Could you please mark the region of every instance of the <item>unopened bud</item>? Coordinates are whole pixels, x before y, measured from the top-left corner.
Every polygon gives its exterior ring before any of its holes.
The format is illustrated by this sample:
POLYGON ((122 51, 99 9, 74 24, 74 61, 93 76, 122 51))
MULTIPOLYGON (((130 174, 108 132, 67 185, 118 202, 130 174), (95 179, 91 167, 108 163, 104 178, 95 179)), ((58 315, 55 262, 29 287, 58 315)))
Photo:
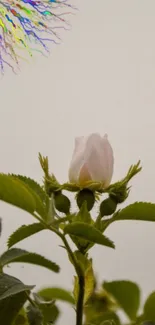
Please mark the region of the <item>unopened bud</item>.
POLYGON ((66 196, 59 191, 60 192, 55 192, 54 196, 55 208, 60 212, 64 212, 62 213, 68 214, 70 210, 70 201, 67 196, 66 196))
POLYGON ((110 194, 110 196, 114 201, 115 199, 116 203, 123 203, 127 198, 129 194, 129 189, 126 188, 126 186, 124 186, 120 187, 121 188, 115 190, 114 193, 110 194))
POLYGON ((104 216, 108 216, 114 213, 117 207, 117 205, 116 201, 109 197, 109 198, 106 199, 101 203, 100 208, 100 213, 102 217, 104 216))
POLYGON ((93 207, 95 202, 95 198, 94 194, 91 190, 87 189, 84 189, 80 191, 79 192, 77 195, 77 204, 79 208, 80 209, 85 201, 86 201, 87 205, 87 210, 90 211, 93 207))

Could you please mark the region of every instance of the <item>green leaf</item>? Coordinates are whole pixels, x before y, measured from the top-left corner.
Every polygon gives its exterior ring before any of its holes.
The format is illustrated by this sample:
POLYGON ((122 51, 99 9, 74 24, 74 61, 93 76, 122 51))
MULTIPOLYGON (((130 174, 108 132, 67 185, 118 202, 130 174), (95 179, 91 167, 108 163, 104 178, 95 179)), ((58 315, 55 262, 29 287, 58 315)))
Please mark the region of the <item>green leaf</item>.
POLYGON ((94 292, 96 291, 94 290, 88 302, 85 307, 85 312, 86 324, 89 323, 93 324, 93 323, 97 324, 99 323, 100 324, 104 318, 106 313, 113 310, 114 311, 118 309, 118 306, 112 297, 103 290, 98 292, 94 292))
POLYGON ((101 232, 94 227, 90 225, 86 224, 82 222, 74 222, 76 223, 68 224, 64 229, 64 233, 67 234, 73 235, 87 240, 91 242, 109 247, 113 248, 115 247, 113 242, 102 234, 101 232))
POLYGON ((86 271, 85 274, 85 289, 84 300, 84 304, 86 304, 88 300, 91 296, 94 290, 95 285, 95 281, 94 274, 92 266, 92 260, 90 260, 89 265, 89 266, 86 271))
POLYGON ((4 174, 0 174, 0 200, 6 202, 22 209, 32 214, 33 214, 36 209, 36 203, 34 198, 25 185, 21 181, 10 176, 4 174))
POLYGON ((16 230, 15 232, 11 234, 8 240, 8 246, 9 248, 16 244, 17 243, 39 232, 45 229, 43 225, 40 223, 32 223, 34 224, 27 225, 23 225, 16 230))
POLYGON ((128 183, 135 175, 141 171, 142 167, 140 165, 140 161, 138 161, 138 163, 134 165, 131 165, 131 166, 128 171, 127 175, 120 181, 110 185, 106 190, 106 192, 111 193, 111 194, 116 191, 116 192, 124 186, 127 186, 128 183))
POLYGON ((56 287, 53 287, 49 288, 45 288, 41 290, 38 292, 36 293, 39 295, 43 298, 48 301, 55 300, 59 300, 73 304, 75 303, 73 298, 70 292, 64 289, 56 287))
POLYGON ((84 201, 80 209, 80 210, 75 216, 72 221, 75 222, 83 222, 87 224, 91 224, 92 222, 91 216, 89 212, 88 211, 87 207, 87 203, 88 202, 84 201))
POLYGON ((29 324, 26 312, 24 308, 22 308, 19 312, 12 324, 13 325, 29 325, 29 324))
MULTIPOLYGON (((70 237, 78 249, 80 251, 84 252, 87 248, 89 246, 90 242, 84 239, 71 235, 70 237)), ((65 229, 65 224, 64 227, 65 229)))
POLYGON ((11 325, 18 314, 20 310, 26 301, 27 299, 27 292, 28 292, 35 286, 28 286, 24 285, 21 281, 13 277, 6 274, 0 274, 0 324, 11 325))
POLYGON ((12 174, 11 176, 17 179, 18 179, 30 187, 40 198, 42 202, 44 202, 45 205, 48 199, 48 195, 47 197, 46 193, 40 185, 34 180, 30 178, 25 176, 12 174))
MULTIPOLYGON (((90 265, 91 259, 88 259, 88 254, 84 254, 86 255, 82 254, 80 251, 76 251, 75 250, 74 255, 78 261, 79 264, 83 271, 84 272, 86 272, 90 265)), ((72 259, 71 262, 72 264, 72 259)))
MULTIPOLYGON (((111 311, 106 311, 108 312, 105 312, 100 315, 93 315, 95 316, 91 319, 91 323, 90 321, 89 324, 98 325, 119 325, 121 324, 119 318, 116 313, 115 313, 111 311)), ((87 325, 87 323, 85 324, 87 325)))
POLYGON ((79 286, 78 277, 76 276, 74 276, 74 284, 73 293, 76 304, 77 304, 79 292, 79 286))
POLYGON ((149 321, 155 321, 155 292, 152 292, 147 299, 144 305, 144 315, 143 317, 146 322, 146 320, 149 321))
MULTIPOLYGON (((71 222, 75 223, 76 222, 83 222, 87 224, 91 224, 93 222, 91 218, 91 216, 87 209, 87 204, 85 200, 81 207, 79 212, 76 214, 74 216, 71 221, 71 222)), ((72 240, 77 247, 80 251, 84 251, 89 246, 90 242, 84 239, 76 237, 77 236, 70 236, 72 240)))
POLYGON ((15 174, 11 175, 15 180, 19 180, 18 179, 26 186, 29 191, 33 196, 35 200, 36 206, 36 210, 40 216, 46 219, 47 213, 48 213, 49 203, 49 199, 48 197, 40 185, 32 179, 24 176, 18 175, 13 175, 15 174))
POLYGON ((130 320, 135 320, 137 315, 138 310, 140 303, 140 292, 139 287, 135 283, 128 281, 113 281, 111 282, 104 282, 103 287, 109 294, 111 294, 116 301, 124 311, 126 313, 130 320))
POLYGON ((10 249, 1 255, 0 259, 0 263, 1 267, 3 267, 8 264, 16 262, 28 263, 44 267, 54 272, 58 273, 59 271, 59 266, 53 262, 38 254, 29 252, 28 251, 16 248, 11 248, 13 249, 10 249))
MULTIPOLYGON (((59 310, 55 304, 55 301, 50 299, 49 293, 43 291, 47 291, 45 290, 47 289, 40 290, 40 294, 33 293, 35 305, 38 306, 38 307, 42 314, 42 321, 41 325, 43 324, 44 325, 53 324, 57 319, 59 315, 59 310), (42 290, 43 292, 41 293, 42 290), (47 297, 46 295, 47 293, 47 297), (44 297, 45 295, 45 299, 44 297)), ((32 305, 30 305, 28 310, 32 310, 32 305)), ((32 325, 37 325, 35 321, 35 324, 33 323, 32 325)), ((35 319, 36 321, 36 316, 35 319)))
POLYGON ((60 187, 63 189, 67 191, 74 192, 76 192, 80 190, 80 188, 77 184, 71 183, 65 183, 60 187))
POLYGON ((44 299, 44 298, 37 294, 33 294, 35 299, 35 302, 39 308, 42 313, 43 319, 43 325, 49 325, 54 323, 57 319, 59 315, 59 310, 57 306, 55 305, 55 301, 53 300, 44 299))
POLYGON ((28 320, 30 325, 43 325, 43 315, 40 309, 31 305, 29 305, 27 309, 29 310, 27 310, 27 314, 28 320))
POLYGON ((35 287, 33 286, 29 286, 25 285, 19 280, 13 277, 6 274, 0 274, 0 302, 5 299, 15 295, 21 292, 25 292, 29 291, 35 287))
POLYGON ((137 202, 133 204, 132 204, 121 210, 115 215, 114 221, 123 220, 132 220, 151 221, 155 221, 155 204, 144 202, 137 202))
MULTIPOLYGON (((76 257, 82 269, 83 269, 85 281, 85 285, 84 302, 84 306, 92 294, 94 290, 95 286, 95 279, 93 270, 92 265, 92 259, 88 259, 87 256, 82 254, 78 251, 77 250, 74 254, 76 257)), ((73 291, 75 300, 77 303, 79 290, 78 278, 79 277, 74 277, 74 287, 73 291)))
POLYGON ((55 323, 59 315, 59 311, 57 307, 53 302, 48 304, 45 302, 39 304, 35 307, 31 305, 28 306, 28 314, 29 324, 32 325, 49 325, 55 323))
POLYGON ((58 307, 54 304, 45 305, 45 303, 43 306, 43 304, 39 306, 41 311, 42 311, 43 316, 44 324, 50 324, 48 325, 55 323, 59 315, 59 311, 58 307))

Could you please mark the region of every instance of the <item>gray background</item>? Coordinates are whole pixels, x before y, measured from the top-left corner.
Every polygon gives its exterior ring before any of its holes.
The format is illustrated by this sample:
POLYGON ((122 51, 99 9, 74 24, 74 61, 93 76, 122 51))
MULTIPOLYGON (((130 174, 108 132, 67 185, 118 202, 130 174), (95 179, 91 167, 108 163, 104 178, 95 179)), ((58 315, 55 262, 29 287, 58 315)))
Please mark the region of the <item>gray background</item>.
MULTIPOLYGON (((114 150, 115 158, 115 169, 113 181, 123 177, 130 165, 141 159, 143 167, 142 173, 133 180, 133 186, 128 203, 137 200, 155 201, 155 150, 154 145, 155 127, 155 0, 101 0, 95 1, 89 0, 80 0, 76 3, 80 11, 72 18, 72 31, 63 34, 64 44, 52 48, 52 53, 49 60, 39 56, 33 64, 23 64, 21 73, 17 76, 9 72, 1 79, 0 96, 0 171, 25 174, 34 177, 37 181, 42 181, 42 173, 37 159, 38 151, 49 156, 51 170, 61 182, 66 181, 70 161, 74 144, 74 137, 78 135, 86 135, 92 132, 107 133, 114 150)), ((142 289, 144 298, 151 291, 155 289, 155 256, 154 252, 155 240, 155 223, 129 222, 121 222, 114 224, 108 229, 107 235, 116 242, 116 250, 96 246, 90 253, 94 260, 95 271, 100 280, 121 279, 128 278, 139 283, 142 289)), ((60 242, 54 235, 44 232, 24 241, 20 246, 41 253, 57 262, 63 267, 60 275, 53 274, 43 269, 30 266, 14 265, 5 270, 9 273, 17 276, 28 284, 35 284, 39 287, 43 285, 61 285, 66 288, 71 288, 74 270, 67 260, 64 250, 59 247, 60 242)), ((3 232, 0 251, 4 250, 7 237, 16 227, 34 221, 30 215, 0 202, 0 214, 3 219, 3 232)), ((71 323, 74 318, 74 312, 70 307, 63 305, 64 314, 63 319, 64 323, 71 323)))

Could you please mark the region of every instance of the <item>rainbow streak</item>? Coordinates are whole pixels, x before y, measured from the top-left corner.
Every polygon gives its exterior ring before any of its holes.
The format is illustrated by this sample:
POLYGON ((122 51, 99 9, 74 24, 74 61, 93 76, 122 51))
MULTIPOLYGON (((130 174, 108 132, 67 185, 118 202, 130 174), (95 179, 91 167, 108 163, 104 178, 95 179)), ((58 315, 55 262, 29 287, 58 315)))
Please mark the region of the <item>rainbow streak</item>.
POLYGON ((64 15, 71 14, 73 9, 76 9, 72 5, 68 3, 68 0, 14 0, 7 0, 3 2, 0 0, 0 69, 3 74, 6 66, 10 66, 14 72, 19 67, 19 63, 21 58, 20 53, 21 50, 26 50, 29 56, 32 57, 34 50, 43 54, 49 53, 48 42, 58 44, 60 39, 57 31, 61 29, 67 29, 68 23, 64 18, 64 15), (72 9, 71 12, 66 11, 67 8, 72 9), (36 48, 33 48, 33 43, 36 48))

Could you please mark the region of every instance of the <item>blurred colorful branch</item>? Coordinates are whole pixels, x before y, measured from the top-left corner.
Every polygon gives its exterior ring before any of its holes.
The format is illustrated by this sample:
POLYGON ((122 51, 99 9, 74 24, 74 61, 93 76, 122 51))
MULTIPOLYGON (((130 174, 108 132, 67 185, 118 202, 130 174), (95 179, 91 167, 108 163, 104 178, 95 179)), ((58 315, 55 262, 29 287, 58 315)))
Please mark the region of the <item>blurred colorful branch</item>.
POLYGON ((40 52, 43 54, 49 53, 49 49, 48 47, 49 43, 57 43, 61 40, 57 30, 69 28, 69 24, 65 18, 65 15, 73 14, 73 9, 75 9, 72 5, 68 3, 68 0, 8 0, 4 1, 0 1, 0 68, 2 73, 4 73, 4 69, 6 65, 12 68, 14 72, 19 65, 20 60, 22 57, 21 50, 26 50, 29 56, 32 57, 34 51, 40 52))

